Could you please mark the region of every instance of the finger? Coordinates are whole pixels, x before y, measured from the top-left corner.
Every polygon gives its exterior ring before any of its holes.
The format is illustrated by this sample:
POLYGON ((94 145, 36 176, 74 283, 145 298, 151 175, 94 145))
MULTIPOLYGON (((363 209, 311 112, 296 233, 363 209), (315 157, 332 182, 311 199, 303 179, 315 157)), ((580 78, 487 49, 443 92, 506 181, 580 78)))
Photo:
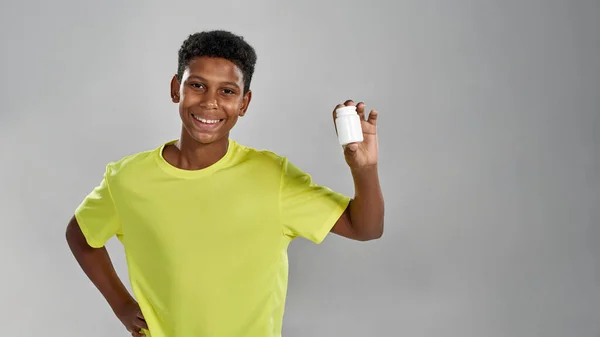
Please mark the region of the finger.
POLYGON ((361 102, 356 105, 357 113, 360 117, 361 121, 364 120, 365 120, 365 106, 364 102, 361 102))
POLYGON ((138 311, 136 315, 136 317, 140 319, 145 321, 145 319, 142 313, 140 312, 142 311, 138 311))
POLYGON ((344 105, 347 106, 352 106, 354 105, 354 101, 350 99, 349 99, 345 101, 344 105))
POLYGON ((134 331, 133 333, 132 331, 132 336, 135 337, 144 337, 146 336, 142 333, 138 331, 134 331))
POLYGON ((141 328, 148 329, 148 327, 146 322, 144 319, 136 318, 133 323, 134 327, 139 330, 141 328))
POLYGON ((337 126, 335 122, 336 118, 336 111, 339 107, 340 108, 344 106, 344 104, 339 104, 334 108, 332 116, 333 118, 334 125, 336 132, 336 136, 337 134, 337 126))
MULTIPOLYGON (((144 332, 142 331, 142 327, 138 326, 134 325, 131 332, 132 336, 136 336, 137 337, 141 336, 145 336, 144 332)), ((146 329, 147 331, 147 328, 146 329)))
POLYGON ((371 110, 371 111, 369 114, 367 122, 372 125, 376 126, 376 124, 378 116, 378 112, 375 110, 371 110))
POLYGON ((139 330, 134 327, 133 326, 133 330, 131 332, 131 336, 138 337, 143 336, 139 330))

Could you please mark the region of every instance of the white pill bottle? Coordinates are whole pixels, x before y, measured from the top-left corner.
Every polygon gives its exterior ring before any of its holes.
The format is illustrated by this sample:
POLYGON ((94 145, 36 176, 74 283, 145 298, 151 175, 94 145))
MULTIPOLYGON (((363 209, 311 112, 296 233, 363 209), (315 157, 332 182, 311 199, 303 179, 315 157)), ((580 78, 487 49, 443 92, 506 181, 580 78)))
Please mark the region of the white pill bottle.
POLYGON ((363 141, 363 135, 360 117, 357 112, 355 106, 344 106, 336 109, 336 117, 335 122, 337 130, 339 144, 344 146, 350 143, 361 142, 363 141))

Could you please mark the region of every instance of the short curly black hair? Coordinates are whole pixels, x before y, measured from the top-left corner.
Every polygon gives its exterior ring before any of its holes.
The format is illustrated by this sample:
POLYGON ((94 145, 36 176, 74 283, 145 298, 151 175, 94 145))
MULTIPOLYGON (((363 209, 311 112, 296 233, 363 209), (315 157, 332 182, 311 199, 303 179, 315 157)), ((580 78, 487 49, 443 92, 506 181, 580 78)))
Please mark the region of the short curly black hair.
POLYGON ((178 65, 177 78, 181 82, 183 74, 191 59, 202 56, 223 58, 230 61, 240 68, 243 75, 244 91, 246 94, 249 90, 257 59, 256 53, 253 47, 246 42, 243 37, 224 30, 212 30, 191 34, 183 43, 178 53, 178 65))

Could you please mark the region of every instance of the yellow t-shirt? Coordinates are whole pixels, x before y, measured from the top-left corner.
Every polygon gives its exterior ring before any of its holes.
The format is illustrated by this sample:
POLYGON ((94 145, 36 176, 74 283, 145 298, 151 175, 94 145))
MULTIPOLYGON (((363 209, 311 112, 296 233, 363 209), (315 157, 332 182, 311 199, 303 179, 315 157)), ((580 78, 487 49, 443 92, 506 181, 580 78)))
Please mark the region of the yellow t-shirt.
POLYGON ((287 247, 294 238, 303 237, 317 243, 322 241, 348 205, 350 198, 314 183, 309 175, 300 170, 285 158, 268 151, 259 151, 230 140, 226 155, 208 168, 193 171, 178 169, 164 160, 162 154, 165 144, 153 150, 139 153, 108 164, 103 180, 83 201, 74 214, 90 247, 101 247, 115 234, 124 246, 132 289, 149 326, 150 337, 279 337, 281 332, 288 277, 287 247))

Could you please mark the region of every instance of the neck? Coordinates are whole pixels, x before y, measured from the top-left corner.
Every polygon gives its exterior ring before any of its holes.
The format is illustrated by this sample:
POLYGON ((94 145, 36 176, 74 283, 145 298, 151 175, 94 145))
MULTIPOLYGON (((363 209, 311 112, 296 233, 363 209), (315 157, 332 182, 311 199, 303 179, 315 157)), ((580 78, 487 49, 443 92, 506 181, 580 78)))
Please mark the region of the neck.
POLYGON ((227 152, 229 143, 228 135, 214 142, 206 144, 200 143, 189 136, 185 130, 182 130, 182 134, 179 141, 175 143, 176 152, 172 164, 181 169, 188 170, 198 170, 206 168, 214 164, 222 158, 224 157, 227 152))

